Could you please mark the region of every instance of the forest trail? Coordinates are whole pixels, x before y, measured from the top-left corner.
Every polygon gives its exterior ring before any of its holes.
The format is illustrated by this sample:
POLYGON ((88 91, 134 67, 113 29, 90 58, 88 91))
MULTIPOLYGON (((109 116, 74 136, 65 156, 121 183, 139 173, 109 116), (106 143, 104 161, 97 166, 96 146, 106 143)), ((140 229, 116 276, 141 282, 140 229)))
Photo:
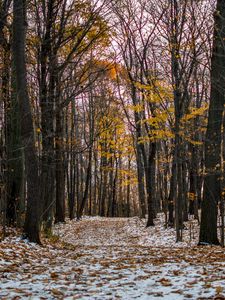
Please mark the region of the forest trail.
MULTIPOLYGON (((53 238, 51 243, 41 247, 16 238, 9 237, 1 243, 0 256, 0 299, 120 299, 218 299, 224 295, 225 289, 225 275, 224 250, 218 247, 208 247, 204 248, 193 246, 196 240, 189 242, 189 231, 185 230, 184 243, 178 244, 174 243, 175 234, 173 229, 164 229, 162 218, 158 218, 154 228, 145 228, 145 223, 137 218, 113 218, 86 217, 79 221, 69 221, 65 224, 56 225, 53 232, 59 236, 59 240, 53 238)), ((197 226, 195 234, 197 238, 197 226)))

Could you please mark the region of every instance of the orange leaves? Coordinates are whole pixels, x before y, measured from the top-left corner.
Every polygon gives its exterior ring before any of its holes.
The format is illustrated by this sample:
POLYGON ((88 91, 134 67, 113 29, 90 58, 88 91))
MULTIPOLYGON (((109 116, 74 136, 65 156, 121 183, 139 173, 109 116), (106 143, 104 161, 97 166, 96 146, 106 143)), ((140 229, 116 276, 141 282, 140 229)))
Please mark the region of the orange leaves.
POLYGON ((166 278, 162 278, 158 281, 164 286, 171 286, 172 284, 170 280, 166 278))
MULTIPOLYGON (((224 250, 216 247, 189 247, 185 244, 179 248, 173 243, 169 246, 166 241, 174 234, 173 230, 165 230, 162 225, 163 220, 158 217, 155 228, 145 229, 141 221, 137 218, 115 218, 85 217, 81 222, 72 221, 58 225, 55 229, 62 238, 51 245, 47 244, 45 248, 37 246, 21 241, 10 241, 1 243, 0 258, 1 276, 1 282, 0 299, 22 299, 26 297, 42 299, 63 299, 67 298, 80 299, 84 297, 95 297, 102 298, 102 292, 113 298, 126 298, 128 294, 141 299, 142 297, 176 298, 176 294, 182 295, 183 298, 201 299, 202 298, 224 299, 224 250), (159 247, 157 241, 161 237, 161 243, 159 247), (164 241, 162 235, 167 235, 164 241), (146 238, 152 238, 151 243, 146 238), (1 265, 4 260, 5 264, 1 265)), ((183 239, 187 239, 185 233, 183 239)))
POLYGON ((58 289, 54 288, 50 291, 56 296, 62 296, 65 294, 58 289))
POLYGON ((54 279, 58 279, 59 278, 59 274, 55 272, 52 272, 50 275, 50 276, 54 281, 54 279))

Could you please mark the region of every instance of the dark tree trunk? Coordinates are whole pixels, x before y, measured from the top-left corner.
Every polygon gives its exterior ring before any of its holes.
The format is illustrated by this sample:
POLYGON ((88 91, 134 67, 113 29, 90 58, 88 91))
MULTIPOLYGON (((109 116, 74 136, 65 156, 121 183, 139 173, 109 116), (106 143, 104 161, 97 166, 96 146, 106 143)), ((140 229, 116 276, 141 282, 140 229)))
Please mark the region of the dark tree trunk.
POLYGON ((197 160, 199 156, 197 151, 194 145, 190 145, 191 154, 191 158, 189 174, 189 178, 190 182, 189 187, 189 213, 190 215, 194 215, 195 219, 199 220, 198 213, 198 180, 199 176, 198 175, 198 162, 197 160))
POLYGON ((170 189, 168 199, 168 210, 169 214, 168 219, 168 226, 170 227, 174 227, 174 201, 176 186, 176 168, 174 160, 174 158, 173 156, 172 169, 170 181, 170 189))
POLYGON ((65 178, 64 157, 63 136, 63 113, 59 111, 57 111, 56 116, 56 162, 55 160, 56 166, 56 171, 55 169, 56 175, 56 208, 55 219, 55 223, 61 222, 65 222, 65 178))
POLYGON ((42 148, 41 171, 41 200, 42 198, 44 229, 46 232, 51 231, 53 216, 53 209, 55 205, 55 191, 54 187, 55 181, 54 141, 54 126, 53 128, 54 116, 53 112, 54 104, 55 76, 54 75, 54 61, 52 58, 52 45, 51 32, 53 24, 53 1, 49 1, 47 7, 47 12, 45 34, 41 45, 40 54, 40 96, 41 118, 42 140, 42 148))
POLYGON ((79 209, 77 217, 77 219, 79 219, 81 218, 86 204, 88 199, 88 194, 90 186, 91 175, 92 169, 92 146, 89 150, 88 166, 87 169, 85 184, 85 188, 84 193, 79 209))
POLYGON ((113 190, 113 186, 114 172, 114 163, 113 156, 112 156, 109 161, 110 165, 109 178, 109 191, 108 202, 107 217, 111 217, 112 207, 113 190))
MULTIPOLYGON (((106 157, 102 156, 101 159, 101 165, 100 169, 101 173, 100 188, 99 186, 100 191, 99 198, 99 215, 103 217, 106 213, 106 197, 107 193, 108 177, 108 172, 106 169, 106 168, 108 165, 108 161, 106 157)), ((103 145, 103 151, 106 151, 106 145, 103 145)))
POLYGON ((182 138, 180 134, 180 122, 184 112, 183 110, 184 106, 184 99, 182 95, 181 84, 182 75, 179 70, 180 69, 179 62, 180 53, 179 48, 180 46, 178 41, 179 39, 179 31, 178 27, 179 17, 179 12, 180 8, 178 0, 172 0, 171 3, 171 29, 172 33, 171 40, 172 44, 171 57, 171 64, 172 78, 174 89, 173 93, 174 95, 175 121, 174 129, 175 135, 174 158, 175 169, 176 178, 175 176, 176 187, 174 192, 175 206, 175 215, 176 237, 176 242, 182 241, 183 211, 183 183, 182 174, 183 176, 182 167, 182 159, 183 161, 182 152, 183 144, 182 138))
POLYGON ((20 122, 19 115, 18 100, 15 94, 15 73, 11 61, 11 35, 8 39, 7 24, 7 16, 9 12, 10 2, 11 1, 5 0, 0 2, 0 43, 2 54, 1 83, 1 99, 4 104, 5 110, 5 151, 7 162, 6 170, 7 168, 7 178, 4 180, 7 181, 6 190, 6 197, 3 210, 8 225, 20 225, 19 219, 20 208, 24 198, 22 186, 23 184, 23 164, 20 134, 20 122), (11 73, 11 89, 10 86, 10 71, 11 73))
POLYGON ((148 212, 148 218, 146 226, 148 227, 150 226, 154 226, 154 219, 156 216, 155 197, 155 166, 156 148, 156 144, 152 142, 149 146, 149 154, 147 166, 145 167, 146 185, 147 194, 148 212))
POLYGON ((200 231, 199 244, 219 244, 217 233, 217 203, 221 200, 222 168, 221 163, 222 149, 221 145, 222 141, 222 123, 225 100, 225 23, 225 4, 224 0, 218 0, 215 15, 213 50, 211 66, 211 96, 210 100, 208 121, 205 144, 205 171, 206 173, 204 181, 204 187, 202 207, 200 231))
POLYGON ((183 190, 183 221, 186 222, 188 221, 188 196, 187 198, 188 192, 188 188, 187 190, 188 184, 188 180, 187 163, 185 162, 183 162, 182 167, 182 174, 183 186, 182 184, 183 190))
POLYGON ((3 71, 4 73, 2 79, 2 95, 4 99, 7 103, 7 134, 6 138, 8 167, 7 192, 7 198, 6 217, 8 225, 19 225, 18 219, 21 205, 24 201, 23 188, 23 152, 21 148, 20 118, 19 113, 18 100, 16 96, 15 73, 12 67, 12 92, 10 97, 9 88, 9 83, 10 77, 9 75, 10 61, 8 56, 7 62, 4 63, 5 67, 3 71))
MULTIPOLYGON (((68 199, 69 217, 71 220, 75 218, 75 201, 76 181, 76 167, 77 169, 76 162, 76 155, 74 152, 72 142, 71 145, 68 145, 67 162, 67 187, 68 199)), ((71 119, 70 117, 71 122, 71 126, 70 133, 68 128, 69 119, 68 117, 67 124, 67 141, 71 141, 74 139, 74 135, 76 123, 76 116, 74 102, 72 102, 72 106, 71 119)))
POLYGON ((140 145, 137 144, 136 147, 136 153, 137 167, 138 185, 139 207, 140 205, 140 216, 141 218, 145 218, 146 214, 146 209, 145 196, 144 177, 144 170, 141 153, 140 145))
POLYGON ((14 0, 13 5, 13 59, 15 67, 17 96, 18 98, 21 123, 21 138, 24 149, 25 157, 25 165, 27 185, 27 206, 24 229, 24 234, 30 241, 40 243, 40 212, 41 206, 39 194, 38 162, 35 148, 35 144, 33 124, 32 115, 27 88, 25 52, 26 20, 26 1, 22 0, 14 0))
MULTIPOLYGON (((128 184, 127 182, 126 197, 126 215, 124 216, 129 217, 131 216, 130 201, 130 175, 128 175, 127 178, 128 184)), ((129 156, 128 166, 128 170, 130 171, 131 165, 131 160, 129 156)))
MULTIPOLYGON (((112 191, 112 200, 111 213, 111 217, 115 217, 116 215, 117 208, 116 197, 116 191, 117 183, 118 167, 118 162, 116 156, 115 158, 115 172, 113 180, 112 191)), ((119 200, 122 201, 121 197, 119 200)))
POLYGON ((222 170, 223 170, 222 187, 222 194, 220 207, 221 221, 221 243, 222 247, 224 247, 225 237, 225 224, 224 220, 225 198, 225 112, 224 110, 223 117, 223 143, 222 141, 223 149, 222 157, 223 161, 222 170))

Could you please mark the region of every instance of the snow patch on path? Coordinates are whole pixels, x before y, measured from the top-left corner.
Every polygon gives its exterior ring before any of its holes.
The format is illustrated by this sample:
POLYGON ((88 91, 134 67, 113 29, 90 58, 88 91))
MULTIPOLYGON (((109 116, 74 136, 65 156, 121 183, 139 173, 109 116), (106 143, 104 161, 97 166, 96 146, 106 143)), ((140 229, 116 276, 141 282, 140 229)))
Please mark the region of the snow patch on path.
POLYGON ((47 243, 44 248, 15 237, 6 238, 0 245, 0 299, 92 299, 100 300, 109 299, 166 299, 170 300, 189 299, 214 299, 225 296, 225 250, 218 247, 196 247, 198 232, 198 225, 192 221, 186 224, 187 230, 184 230, 184 243, 175 243, 175 234, 174 229, 164 229, 162 215, 155 221, 157 226, 150 228, 145 228, 145 223, 137 218, 114 218, 86 217, 79 221, 69 221, 65 224, 59 224, 54 227, 54 233, 60 237, 60 242, 53 245, 47 243))

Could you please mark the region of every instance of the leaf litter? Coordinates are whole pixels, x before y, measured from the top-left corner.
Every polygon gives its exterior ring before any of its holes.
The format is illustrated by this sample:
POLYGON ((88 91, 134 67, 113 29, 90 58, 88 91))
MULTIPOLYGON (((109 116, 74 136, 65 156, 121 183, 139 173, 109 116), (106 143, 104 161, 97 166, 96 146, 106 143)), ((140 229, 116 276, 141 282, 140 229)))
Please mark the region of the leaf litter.
POLYGON ((145 228, 145 222, 137 218, 114 218, 84 217, 80 222, 67 220, 66 224, 59 224, 54 226, 54 233, 60 239, 44 240, 44 246, 40 246, 21 239, 17 236, 10 236, 0 243, 0 299, 72 299, 166 299, 170 300, 189 299, 225 299, 225 254, 223 248, 210 246, 197 247, 198 227, 194 220, 188 222, 184 231, 184 242, 175 244, 175 230, 170 228, 165 229, 163 223, 163 214, 156 219, 156 226, 151 228, 145 228))

